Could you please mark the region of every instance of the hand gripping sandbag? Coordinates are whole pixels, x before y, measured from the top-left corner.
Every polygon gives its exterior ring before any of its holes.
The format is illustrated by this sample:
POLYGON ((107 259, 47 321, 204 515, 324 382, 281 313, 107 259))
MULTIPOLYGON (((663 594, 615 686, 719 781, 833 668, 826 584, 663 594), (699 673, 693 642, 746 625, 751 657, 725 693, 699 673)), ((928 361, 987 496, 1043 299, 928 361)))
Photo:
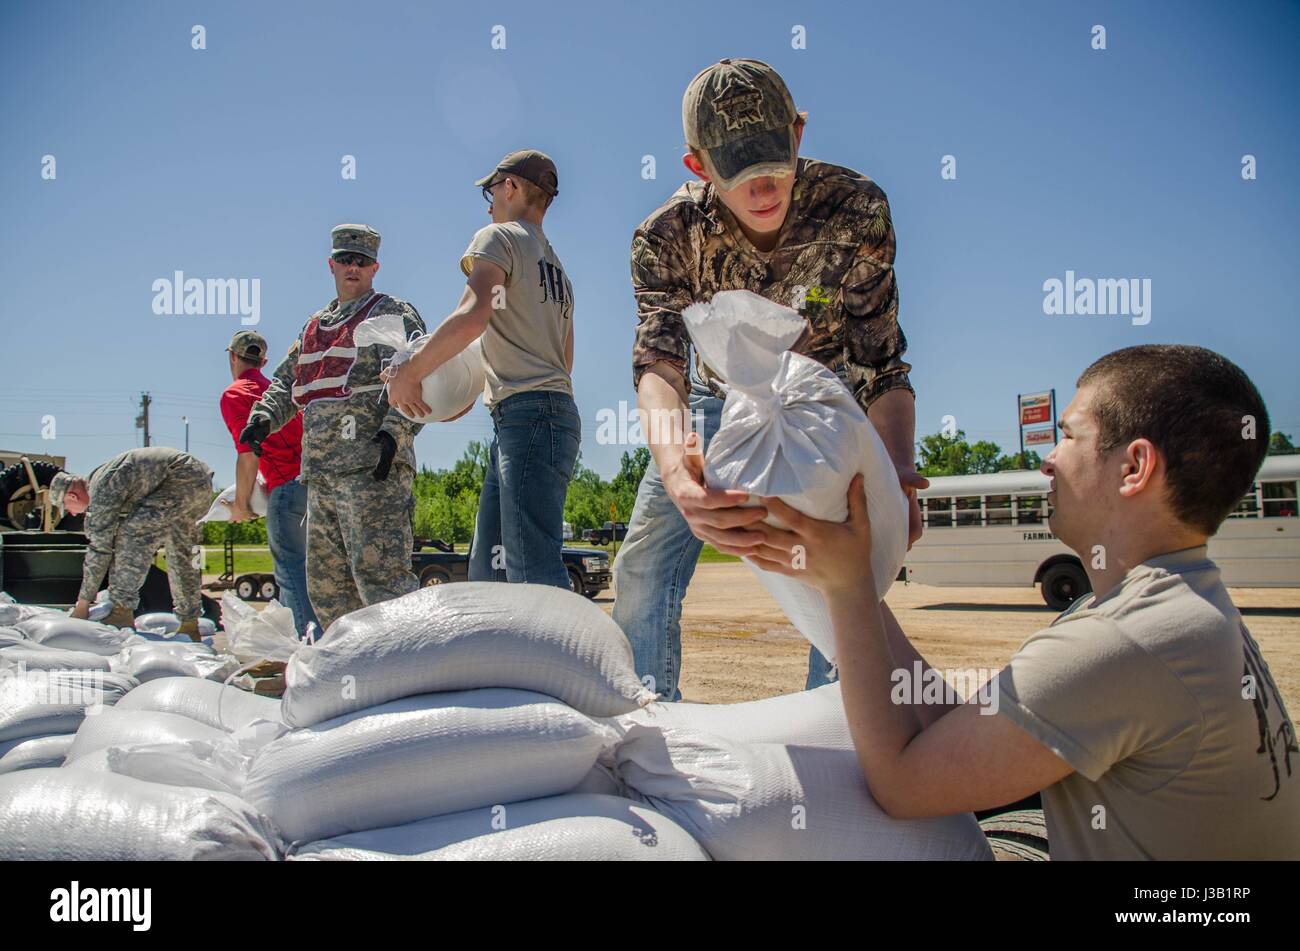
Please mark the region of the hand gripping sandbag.
POLYGON ((288 663, 282 709, 285 722, 297 728, 397 698, 432 692, 498 687, 535 691, 555 697, 589 716, 611 716, 635 710, 655 697, 637 680, 632 652, 625 635, 607 614, 582 596, 549 585, 467 582, 430 587, 355 611, 334 622, 318 645, 301 647, 288 663))
MULTIPOLYGON (((655 702, 640 710, 615 718, 615 722, 625 728, 635 725, 661 729, 685 729, 715 735, 736 743, 772 743, 845 750, 854 749, 843 705, 840 684, 833 683, 815 689, 743 703, 713 704, 675 702, 655 702)), ((145 688, 139 688, 118 704, 119 710, 145 688)))
MULTIPOLYGON (((479 338, 423 378, 421 385, 422 400, 432 410, 427 416, 407 418, 419 423, 430 423, 448 420, 469 409, 484 390, 486 377, 479 338)), ((402 316, 390 314, 365 319, 354 332, 354 342, 358 348, 374 344, 393 348, 395 352, 388 366, 399 367, 423 347, 429 338, 428 334, 406 338, 402 316)))
POLYGON ((4 741, 0 741, 0 775, 27 769, 61 767, 74 738, 74 734, 54 734, 4 741))
POLYGON ((138 684, 135 678, 96 670, 23 670, 7 667, 0 670, 0 740, 75 732, 86 717, 96 715, 117 702, 138 684))
POLYGON ((369 830, 305 844, 290 852, 289 860, 454 861, 638 861, 708 861, 708 856, 697 842, 675 822, 641 803, 611 795, 568 794, 465 811, 397 826, 369 830))
POLYGON ((277 835, 266 819, 236 797, 210 791, 151 783, 113 773, 61 768, 31 770, 0 776, 0 860, 68 861, 275 860, 279 853, 277 835))
POLYGON ((986 860, 992 857, 985 837, 970 813, 919 820, 893 820, 873 801, 854 751, 771 744, 740 744, 695 731, 646 729, 634 728, 609 756, 625 786, 687 829, 716 860, 986 860))
POLYGON ((519 690, 487 689, 406 697, 289 733, 267 744, 253 759, 243 797, 270 817, 288 841, 307 841, 491 805, 569 792, 589 773, 599 754, 614 742, 616 731, 547 696, 519 690))
POLYGON ((121 711, 156 712, 182 716, 207 726, 230 732, 239 730, 260 719, 282 724, 279 700, 258 695, 213 681, 184 677, 167 677, 153 680, 138 687, 121 700, 115 709, 121 711))
MULTIPOLYGON (((776 496, 804 514, 823 520, 842 521, 848 516, 847 493, 852 477, 862 472, 872 537, 871 566, 877 593, 883 598, 903 564, 907 552, 908 502, 898 483, 897 472, 880 437, 848 388, 829 370, 815 360, 789 351, 807 325, 800 315, 750 291, 717 292, 710 304, 692 304, 682 315, 693 342, 705 362, 727 381, 728 392, 719 429, 708 446, 704 462, 704 478, 709 487, 745 490, 756 496, 776 496)), ((817 590, 793 578, 764 571, 749 564, 798 630, 830 661, 835 655, 833 631, 825 601, 817 590)), ((766 521, 784 528, 774 517, 766 521)))
POLYGON ((128 629, 120 629, 96 622, 74 618, 61 614, 37 615, 16 623, 14 627, 35 643, 50 648, 83 651, 107 656, 117 654, 133 633, 128 629))
MULTIPOLYGON (((229 521, 231 512, 230 507, 235 500, 237 493, 237 485, 231 484, 214 498, 209 510, 198 520, 198 524, 214 521, 229 521)), ((253 488, 250 494, 249 508, 257 517, 265 517, 269 504, 269 495, 264 481, 259 473, 255 480, 253 488)))

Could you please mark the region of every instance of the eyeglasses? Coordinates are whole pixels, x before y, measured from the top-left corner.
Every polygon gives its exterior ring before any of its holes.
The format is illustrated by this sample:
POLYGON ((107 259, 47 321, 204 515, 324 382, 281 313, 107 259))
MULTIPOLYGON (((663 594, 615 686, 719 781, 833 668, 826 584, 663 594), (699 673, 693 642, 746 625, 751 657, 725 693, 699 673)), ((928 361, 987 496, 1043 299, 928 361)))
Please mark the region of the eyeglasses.
POLYGON ((333 256, 334 260, 338 263, 344 266, 350 266, 367 267, 373 264, 373 260, 363 255, 356 253, 346 253, 333 256))
POLYGON ((485 199, 490 206, 494 203, 494 198, 492 191, 498 186, 510 180, 504 178, 494 182, 490 182, 482 188, 482 192, 485 199))

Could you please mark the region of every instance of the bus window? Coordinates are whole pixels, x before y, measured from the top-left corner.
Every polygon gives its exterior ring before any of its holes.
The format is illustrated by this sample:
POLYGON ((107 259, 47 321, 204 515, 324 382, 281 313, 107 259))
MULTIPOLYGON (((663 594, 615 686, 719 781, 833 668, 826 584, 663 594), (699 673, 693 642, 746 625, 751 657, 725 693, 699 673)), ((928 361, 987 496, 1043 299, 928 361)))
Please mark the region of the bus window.
POLYGON ((1242 499, 1234 511, 1230 513, 1229 518, 1249 518, 1258 517, 1260 513, 1256 491, 1258 484, 1255 485, 1242 499))
POLYGON ((1263 482, 1264 508, 1264 517, 1297 517, 1297 484, 1294 480, 1285 482, 1263 482))
POLYGON ((955 499, 956 507, 956 522, 957 526, 972 525, 977 526, 981 524, 981 497, 964 497, 955 499))
POLYGON ((991 526, 996 525, 1010 525, 1012 520, 1011 505, 1011 497, 1008 495, 986 496, 986 508, 987 524, 991 526))
POLYGON ((1016 519, 1017 524, 1041 524, 1043 520, 1043 498, 1039 496, 1024 496, 1017 498, 1016 503, 1017 508, 1016 519))
POLYGON ((947 497, 936 497, 923 500, 925 505, 925 514, 926 524, 931 527, 952 527, 952 516, 951 512, 952 500, 947 497))

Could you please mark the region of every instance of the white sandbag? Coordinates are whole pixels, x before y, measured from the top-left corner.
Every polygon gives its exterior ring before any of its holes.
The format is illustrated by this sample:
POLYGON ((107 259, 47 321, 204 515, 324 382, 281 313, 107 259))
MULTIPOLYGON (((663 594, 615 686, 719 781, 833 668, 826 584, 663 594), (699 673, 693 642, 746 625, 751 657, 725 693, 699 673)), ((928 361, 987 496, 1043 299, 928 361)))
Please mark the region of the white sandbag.
POLYGON ((986 860, 992 857, 985 837, 971 814, 916 820, 890 819, 871 798, 855 752, 774 744, 739 744, 695 731, 633 728, 611 754, 620 778, 629 788, 688 830, 715 860, 986 860))
POLYGON ((521 860, 526 861, 708 861, 708 855, 694 839, 674 821, 635 801, 606 795, 568 794, 465 811, 402 825, 364 831, 305 844, 290 852, 290 860, 465 861, 521 860))
MULTIPOLYGON (((151 612, 135 618, 133 628, 138 637, 149 635, 171 639, 179 629, 181 621, 173 612, 151 612)), ((213 621, 205 617, 200 617, 196 620, 200 637, 212 637, 217 629, 213 621)), ((183 640, 188 640, 188 636, 183 636, 183 640)))
MULTIPOLYGON (((805 330, 807 322, 798 313, 746 290, 717 292, 711 303, 690 305, 681 316, 702 359, 728 382, 719 430, 710 441, 704 460, 704 478, 709 487, 745 490, 756 496, 776 496, 801 512, 822 520, 843 521, 847 516, 848 485, 857 473, 863 473, 872 540, 871 565, 878 595, 883 598, 898 574, 907 553, 908 502, 900 487, 896 469, 878 433, 845 384, 819 362, 788 350, 805 330)), ((820 592, 798 580, 761 570, 747 561, 799 631, 828 659, 834 660, 834 639, 828 611, 820 592)), ((767 521, 782 528, 780 521, 770 517, 767 521)))
POLYGON ((56 767, 61 766, 74 739, 74 734, 55 734, 4 741, 0 741, 0 775, 27 769, 56 767))
MULTIPOLYGON (((432 410, 427 416, 407 418, 419 423, 430 423, 449 420, 471 407, 484 391, 486 380, 480 339, 476 339, 424 378, 421 384, 422 400, 432 410)), ((399 314, 370 317, 359 325, 354 334, 354 343, 358 348, 376 344, 393 348, 395 352, 388 364, 393 367, 399 366, 424 347, 429 334, 406 336, 403 319, 399 314)))
POLYGON ((10 627, 0 627, 0 649, 12 647, 23 647, 28 648, 41 646, 35 644, 21 631, 16 628, 10 627))
POLYGON ((71 769, 38 769, 0 776, 0 860, 88 861, 233 860, 275 860, 280 848, 273 827, 246 803, 222 793, 151 783, 107 772, 71 769))
POLYGON ((93 717, 116 703, 138 684, 128 676, 94 670, 16 671, 13 667, 0 668, 0 740, 75 732, 88 714, 93 717))
POLYGON ((0 626, 6 627, 15 625, 30 618, 44 615, 51 616, 66 616, 63 612, 57 609, 36 605, 21 604, 13 600, 11 596, 4 592, 0 592, 0 626))
POLYGON ((621 629, 605 612, 580 595, 550 585, 467 582, 430 587, 347 614, 332 624, 319 645, 301 647, 287 664, 283 717, 291 726, 304 726, 401 697, 433 692, 502 687, 534 691, 552 696, 591 716, 611 716, 632 711, 655 697, 637 680, 631 648, 621 629))
POLYGON ((231 592, 225 592, 221 599, 223 627, 227 635, 228 649, 242 664, 251 664, 266 660, 287 661, 303 643, 298 637, 292 611, 273 599, 260 611, 240 599, 231 592))
POLYGON ((34 616, 13 625, 33 642, 51 648, 84 651, 104 655, 112 655, 118 653, 131 634, 130 629, 119 629, 97 622, 73 618, 60 614, 34 616))
POLYGON ((152 642, 138 638, 125 646, 112 660, 113 671, 130 674, 142 683, 164 677, 187 677, 223 681, 238 669, 239 663, 232 655, 216 653, 211 646, 186 640, 177 642, 152 642))
POLYGON ((250 759, 229 736, 218 740, 197 740, 134 745, 125 747, 111 746, 89 752, 66 764, 75 769, 115 773, 152 783, 208 790, 239 796, 245 784, 250 759))
MULTIPOLYGON (((230 505, 235 501, 237 485, 232 484, 215 497, 209 510, 198 520, 198 524, 213 521, 230 521, 230 505)), ((249 508, 257 517, 264 517, 268 509, 269 497, 264 480, 258 472, 250 498, 249 508)))
POLYGON ((89 606, 88 613, 88 619, 92 621, 101 622, 112 612, 113 604, 111 597, 107 589, 102 589, 98 594, 95 601, 89 606))
POLYGON ((265 746, 252 763, 243 797, 270 817, 288 841, 308 841, 490 805, 570 792, 591 769, 599 753, 615 741, 616 731, 547 696, 519 690, 488 689, 407 697, 288 733, 265 746))
POLYGON ((106 656, 89 652, 49 648, 29 641, 22 644, 0 647, 0 666, 6 665, 24 668, 28 670, 69 670, 73 669, 111 671, 111 659, 106 656))
MULTIPOLYGON (((815 689, 750 702, 729 704, 671 703, 656 702, 638 711, 615 719, 625 727, 635 724, 664 729, 686 729, 715 735, 737 743, 773 743, 846 750, 854 749, 843 705, 840 684, 833 683, 815 689)), ((136 694, 138 689, 121 702, 126 704, 136 694)))
POLYGON ((228 739, 226 732, 180 715, 153 711, 105 709, 97 715, 86 717, 76 732, 75 740, 67 754, 65 765, 73 766, 84 756, 111 747, 129 747, 174 743, 183 743, 193 740, 217 742, 228 739))
POLYGON ((213 681, 184 677, 158 678, 142 685, 123 698, 115 708, 119 711, 157 712, 183 716, 207 726, 229 732, 239 730, 256 720, 262 719, 275 723, 282 723, 279 700, 258 695, 213 681))

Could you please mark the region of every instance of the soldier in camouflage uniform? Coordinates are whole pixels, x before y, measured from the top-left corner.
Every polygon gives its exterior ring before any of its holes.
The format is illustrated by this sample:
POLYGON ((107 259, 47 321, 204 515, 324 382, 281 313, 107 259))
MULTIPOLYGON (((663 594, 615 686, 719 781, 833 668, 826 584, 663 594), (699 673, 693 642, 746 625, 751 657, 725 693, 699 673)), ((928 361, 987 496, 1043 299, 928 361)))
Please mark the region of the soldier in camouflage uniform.
POLYGON ((86 513, 85 530, 88 540, 81 587, 72 616, 86 618, 107 571, 113 610, 104 622, 117 627, 132 627, 142 584, 159 548, 164 546, 175 615, 182 621, 179 632, 199 640, 197 621, 201 611, 201 560, 197 559, 201 534, 197 523, 212 502, 212 470, 188 453, 165 447, 147 447, 122 452, 84 477, 62 472, 53 478, 49 491, 52 502, 73 514, 86 513))
POLYGON ((333 228, 330 264, 338 297, 312 316, 276 371, 271 383, 252 411, 240 441, 259 452, 262 440, 303 411, 301 480, 307 485, 307 584, 309 600, 324 628, 346 613, 411 592, 419 585, 411 569, 413 546, 412 514, 415 465, 413 439, 422 427, 408 420, 388 405, 380 375, 393 350, 379 345, 355 347, 353 333, 366 318, 400 315, 407 335, 426 332, 423 320, 411 304, 372 290, 381 235, 369 226, 347 224, 333 228))
MULTIPOLYGON (((683 122, 689 151, 682 159, 699 180, 688 181, 636 229, 631 250, 631 271, 639 318, 632 363, 640 408, 650 413, 649 437, 653 458, 643 477, 624 544, 615 563, 616 600, 613 615, 632 642, 639 676, 665 699, 679 699, 681 602, 704 541, 724 552, 745 556, 764 540, 752 527, 765 516, 765 509, 739 507, 746 494, 706 488, 702 475, 702 454, 719 425, 725 381, 697 358, 693 362, 681 310, 722 290, 746 289, 801 312, 808 328, 792 349, 824 363, 849 386, 886 443, 912 504, 912 541, 921 533, 915 490, 928 484, 914 469, 914 395, 903 356, 907 343, 897 321, 898 295, 893 269, 895 242, 887 197, 875 183, 851 169, 797 156, 805 120, 779 75, 767 63, 723 59, 695 76, 683 100, 683 122), (654 418, 688 417, 675 435, 654 418)), ((815 648, 810 653, 809 688, 827 682, 833 672, 815 648)))

